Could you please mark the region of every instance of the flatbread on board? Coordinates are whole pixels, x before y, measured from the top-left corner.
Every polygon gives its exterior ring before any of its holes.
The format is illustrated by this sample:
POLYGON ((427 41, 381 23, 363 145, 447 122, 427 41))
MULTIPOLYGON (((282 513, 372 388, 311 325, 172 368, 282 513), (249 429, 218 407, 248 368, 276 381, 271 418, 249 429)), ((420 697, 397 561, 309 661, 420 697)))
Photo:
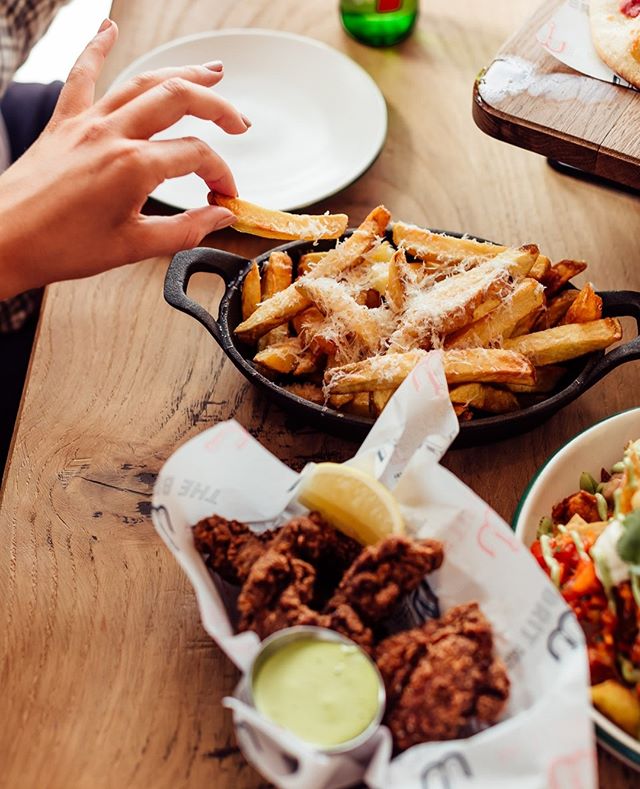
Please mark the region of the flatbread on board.
POLYGON ((590 0, 590 15, 592 36, 594 44, 599 56, 611 69, 636 87, 640 89, 640 15, 633 17, 623 11, 621 7, 626 6, 631 14, 640 3, 629 0, 590 0))

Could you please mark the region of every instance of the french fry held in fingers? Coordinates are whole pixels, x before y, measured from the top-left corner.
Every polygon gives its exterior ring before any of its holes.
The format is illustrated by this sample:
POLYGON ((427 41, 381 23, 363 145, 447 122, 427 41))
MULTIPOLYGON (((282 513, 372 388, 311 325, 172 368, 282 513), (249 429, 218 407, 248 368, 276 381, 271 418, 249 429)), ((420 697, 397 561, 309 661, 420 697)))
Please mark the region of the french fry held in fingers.
POLYGON ((243 282, 242 293, 242 314, 243 320, 248 319, 255 311, 261 300, 261 280, 259 268, 256 261, 254 261, 243 282))
POLYGON ((287 240, 303 240, 336 239, 343 235, 347 228, 348 218, 346 214, 329 215, 317 215, 293 214, 264 208, 238 198, 234 198, 215 193, 210 193, 208 202, 227 208, 236 216, 238 220, 231 226, 237 231, 268 238, 287 240))
POLYGON ((614 318, 606 318, 588 323, 559 326, 543 331, 505 341, 504 347, 524 355, 536 366, 542 366, 564 362, 594 351, 605 349, 622 338, 622 329, 619 321, 614 318))
POLYGON ((445 348, 485 347, 509 337, 519 321, 542 306, 544 298, 544 289, 538 282, 527 277, 515 289, 512 294, 503 301, 492 311, 479 320, 450 336, 445 340, 445 348))
POLYGON ((450 399, 454 405, 461 405, 494 414, 506 413, 518 410, 520 406, 516 397, 512 392, 485 384, 475 383, 470 383, 453 387, 450 391, 450 399))
MULTIPOLYGON (((292 259, 286 252, 272 252, 263 271, 261 300, 265 301, 277 293, 286 289, 292 283, 292 259)), ((258 343, 258 349, 262 350, 268 346, 277 344, 286 340, 289 335, 288 325, 284 323, 261 337, 258 343)))
POLYGON ((275 345, 269 346, 263 350, 258 352, 254 358, 255 363, 273 372, 282 374, 303 375, 315 372, 318 368, 318 361, 316 356, 309 350, 303 347, 299 337, 288 338, 285 342, 275 345))
POLYGON ((426 262, 443 265, 450 265, 459 263, 468 257, 491 257, 505 251, 506 247, 492 244, 488 242, 481 242, 468 238, 460 238, 437 233, 398 221, 393 224, 392 234, 395 245, 404 249, 412 255, 426 262))
MULTIPOLYGON (((535 383, 535 371, 531 363, 521 354, 499 349, 477 349, 454 350, 443 352, 445 376, 450 385, 472 382, 499 383, 517 382, 531 384, 535 383)), ((329 394, 345 394, 354 392, 396 389, 413 370, 417 364, 425 356, 425 351, 416 349, 402 353, 390 353, 328 370, 324 375, 325 392, 329 394)))
POLYGON ((603 303, 601 297, 596 294, 591 283, 587 283, 579 293, 577 297, 573 302, 562 320, 560 324, 583 323, 597 320, 602 318, 602 313, 603 303))
MULTIPOLYGON (((377 238, 383 235, 390 218, 389 212, 382 206, 378 206, 367 217, 362 224, 353 234, 324 255, 321 259, 306 276, 310 278, 321 277, 335 277, 359 261, 362 257, 374 244, 377 238)), ((235 332, 241 340, 249 342, 255 341, 272 329, 289 320, 312 304, 296 286, 304 280, 303 276, 287 288, 261 304, 249 318, 236 327, 235 332)))

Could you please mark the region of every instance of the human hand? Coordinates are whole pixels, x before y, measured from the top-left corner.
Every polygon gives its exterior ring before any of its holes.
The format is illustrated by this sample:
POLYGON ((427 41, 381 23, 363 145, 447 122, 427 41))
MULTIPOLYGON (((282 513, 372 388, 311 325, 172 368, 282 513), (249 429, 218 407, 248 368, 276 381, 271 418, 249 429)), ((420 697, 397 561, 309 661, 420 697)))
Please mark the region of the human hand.
POLYGON ((223 207, 207 205, 169 217, 145 216, 140 213, 149 193, 165 179, 196 172, 212 190, 234 197, 237 193, 233 177, 225 162, 198 138, 150 141, 150 137, 188 114, 214 122, 229 134, 242 134, 251 124, 231 105, 208 89, 222 79, 222 63, 166 69, 141 75, 114 88, 94 104, 95 85, 105 59, 117 39, 117 26, 106 19, 100 30, 79 57, 61 93, 53 117, 38 141, 0 177, 0 299, 58 280, 89 276, 122 264, 195 246, 206 234, 234 223, 234 215, 223 207))

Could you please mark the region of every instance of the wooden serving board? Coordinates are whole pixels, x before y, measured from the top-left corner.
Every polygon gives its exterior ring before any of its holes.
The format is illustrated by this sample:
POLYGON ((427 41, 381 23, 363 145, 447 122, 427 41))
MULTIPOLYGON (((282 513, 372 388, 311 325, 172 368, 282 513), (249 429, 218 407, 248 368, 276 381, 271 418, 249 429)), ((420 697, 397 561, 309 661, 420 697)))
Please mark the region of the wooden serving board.
POLYGON ((640 93, 583 75, 566 66, 547 53, 536 39, 537 33, 559 4, 561 0, 548 0, 515 35, 506 42, 493 61, 476 81, 474 89, 473 116, 478 127, 490 136, 543 155, 586 172, 640 190, 640 93))

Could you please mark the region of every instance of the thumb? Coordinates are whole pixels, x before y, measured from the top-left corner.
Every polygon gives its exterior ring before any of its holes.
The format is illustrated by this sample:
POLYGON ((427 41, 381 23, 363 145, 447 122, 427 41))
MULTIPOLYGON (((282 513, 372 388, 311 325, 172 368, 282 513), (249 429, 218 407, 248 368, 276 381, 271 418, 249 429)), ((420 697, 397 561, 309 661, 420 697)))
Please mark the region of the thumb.
POLYGON ((118 36, 118 29, 115 23, 109 19, 105 19, 97 33, 79 56, 71 70, 59 98, 53 117, 54 121, 73 116, 90 107, 94 102, 96 82, 101 72, 106 57, 114 46, 118 36))
POLYGON ((146 249, 144 257, 172 254, 180 250, 193 248, 209 233, 228 227, 237 221, 235 215, 228 210, 219 206, 204 206, 169 217, 153 216, 144 217, 144 234, 143 245, 146 249))

